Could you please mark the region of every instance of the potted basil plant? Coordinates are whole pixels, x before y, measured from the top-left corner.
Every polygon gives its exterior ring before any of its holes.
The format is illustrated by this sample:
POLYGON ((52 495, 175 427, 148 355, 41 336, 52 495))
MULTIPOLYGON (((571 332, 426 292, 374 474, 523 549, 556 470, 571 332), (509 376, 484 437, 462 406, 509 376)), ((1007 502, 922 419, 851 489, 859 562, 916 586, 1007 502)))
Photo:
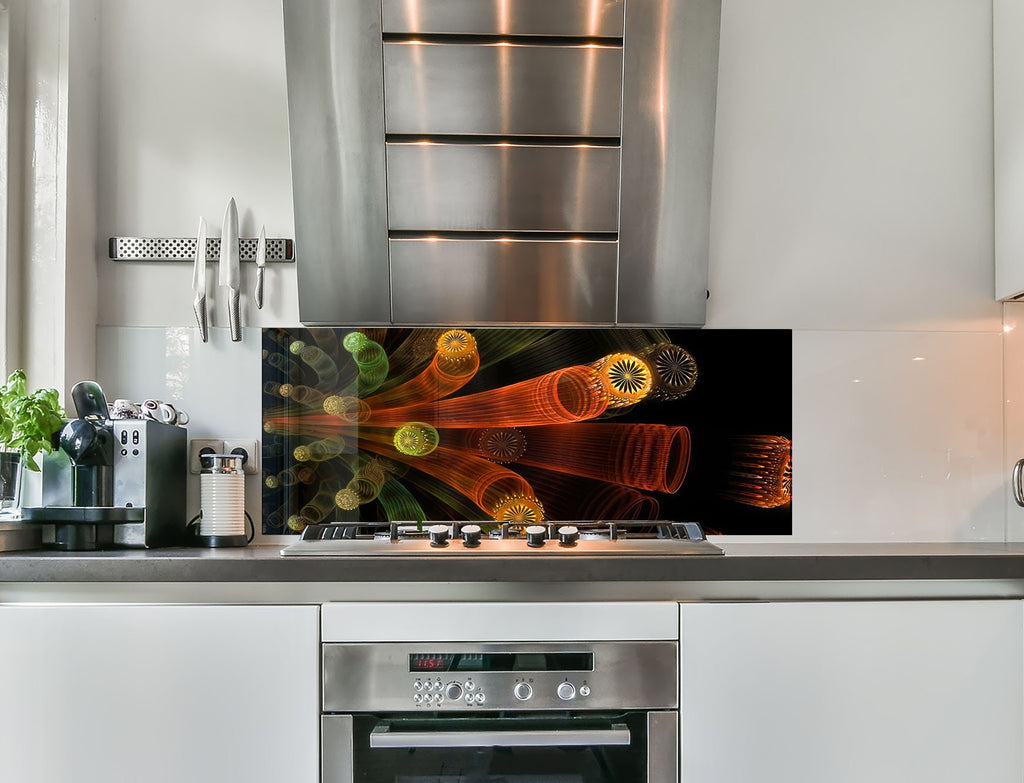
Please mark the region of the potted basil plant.
POLYGON ((51 453, 54 447, 54 437, 64 425, 64 411, 59 403, 57 390, 49 388, 28 392, 26 374, 19 368, 12 373, 6 383, 0 387, 0 515, 18 515, 20 508, 21 475, 25 468, 38 472, 40 467, 35 458, 40 453, 51 453))

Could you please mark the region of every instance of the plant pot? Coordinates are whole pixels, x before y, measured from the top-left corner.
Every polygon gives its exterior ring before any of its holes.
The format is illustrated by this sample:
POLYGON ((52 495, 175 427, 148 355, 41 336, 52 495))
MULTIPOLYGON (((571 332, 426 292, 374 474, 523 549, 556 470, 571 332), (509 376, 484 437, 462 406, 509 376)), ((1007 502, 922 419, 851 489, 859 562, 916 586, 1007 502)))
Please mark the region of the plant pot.
POLYGON ((20 518, 21 512, 21 501, 23 466, 20 452, 0 452, 0 518, 20 518))

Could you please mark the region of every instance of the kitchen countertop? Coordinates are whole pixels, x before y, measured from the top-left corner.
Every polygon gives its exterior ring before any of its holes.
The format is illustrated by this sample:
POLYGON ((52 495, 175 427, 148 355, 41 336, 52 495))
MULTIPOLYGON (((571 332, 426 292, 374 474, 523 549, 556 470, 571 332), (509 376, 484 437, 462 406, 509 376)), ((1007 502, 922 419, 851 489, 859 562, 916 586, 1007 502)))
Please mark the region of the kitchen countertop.
POLYGON ((411 557, 279 557, 280 545, 264 545, 235 549, 171 549, 87 552, 27 551, 0 554, 0 601, 27 590, 40 595, 74 584, 76 596, 94 595, 99 585, 131 595, 159 595, 143 586, 189 584, 207 596, 216 593, 201 586, 234 585, 231 595, 239 595, 239 587, 260 588, 245 595, 269 594, 281 600, 341 600, 370 594, 376 597, 442 597, 447 592, 485 598, 546 595, 554 589, 560 596, 737 599, 888 597, 1024 597, 1024 543, 844 544, 797 543, 747 544, 718 542, 726 555, 658 557, 598 556, 544 557, 519 556, 411 557))

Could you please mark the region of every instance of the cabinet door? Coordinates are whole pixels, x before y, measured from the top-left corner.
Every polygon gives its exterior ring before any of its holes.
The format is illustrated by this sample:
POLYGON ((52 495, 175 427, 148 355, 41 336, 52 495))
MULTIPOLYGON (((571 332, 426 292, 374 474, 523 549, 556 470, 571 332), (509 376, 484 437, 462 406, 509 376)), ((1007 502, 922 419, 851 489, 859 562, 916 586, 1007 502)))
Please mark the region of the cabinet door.
POLYGON ((1019 601, 883 602, 687 605, 681 607, 681 670, 682 780, 686 783, 933 783, 975 781, 1018 783, 1022 778, 1022 611, 1019 601))
POLYGON ((1024 204, 1024 84, 1024 4, 1019 0, 993 0, 993 44, 994 206, 995 294, 997 299, 1014 298, 1024 292, 1024 222, 1019 219, 1024 204))
POLYGON ((264 782, 315 783, 318 778, 318 609, 314 607, 264 606, 80 606, 0 606, 0 739, 1 779, 23 783, 187 783, 264 782))

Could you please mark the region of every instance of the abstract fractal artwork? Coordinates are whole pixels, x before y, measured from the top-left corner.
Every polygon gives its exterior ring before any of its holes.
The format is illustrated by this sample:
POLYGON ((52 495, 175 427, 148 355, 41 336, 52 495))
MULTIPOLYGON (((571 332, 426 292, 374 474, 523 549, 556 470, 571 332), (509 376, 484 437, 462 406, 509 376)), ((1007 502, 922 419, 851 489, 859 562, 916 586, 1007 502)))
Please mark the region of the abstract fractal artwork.
POLYGON ((300 533, 306 525, 331 521, 408 522, 459 520, 528 525, 547 520, 696 520, 711 534, 790 534, 791 528, 792 470, 791 417, 791 332, 778 330, 393 328, 263 330, 263 533, 300 533))

